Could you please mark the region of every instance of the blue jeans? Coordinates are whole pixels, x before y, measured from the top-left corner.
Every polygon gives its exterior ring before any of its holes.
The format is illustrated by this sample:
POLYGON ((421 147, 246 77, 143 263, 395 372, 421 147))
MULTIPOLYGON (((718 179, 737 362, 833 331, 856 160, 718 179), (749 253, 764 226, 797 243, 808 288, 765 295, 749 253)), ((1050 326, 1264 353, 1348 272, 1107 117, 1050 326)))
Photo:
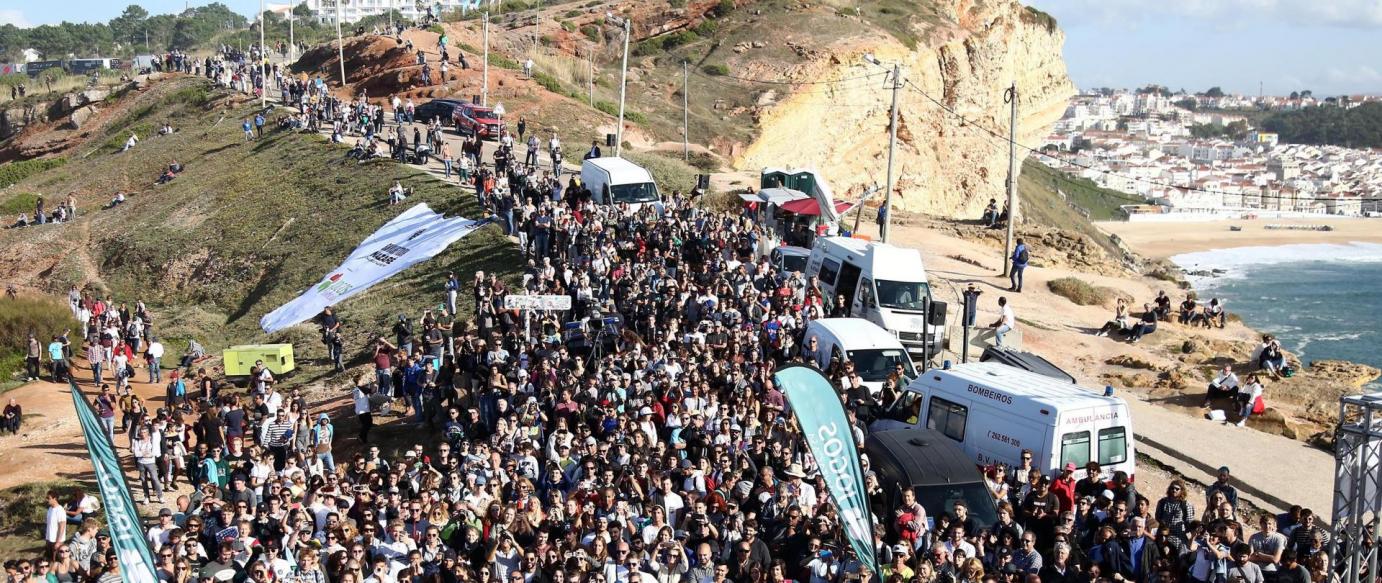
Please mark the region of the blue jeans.
POLYGON ((452 160, 448 159, 444 159, 443 162, 445 173, 444 178, 448 180, 452 172, 452 160))
POLYGON ((331 452, 327 451, 328 452, 315 454, 318 460, 322 462, 323 465, 328 472, 334 472, 335 469, 334 458, 331 452))
POLYGON ((98 418, 101 426, 104 432, 113 445, 114 443, 114 417, 105 417, 103 416, 98 418))
POLYGON ((1021 292, 1023 283, 1023 272, 1025 269, 1026 265, 1013 265, 1010 274, 1010 280, 1013 290, 1021 292))
POLYGON ((415 413, 417 423, 422 423, 424 419, 421 396, 417 394, 408 395, 408 400, 415 413))
POLYGON ((161 370, 159 361, 156 359, 151 359, 148 366, 149 372, 150 383, 157 383, 161 382, 161 370))
POLYGON ((995 346, 1002 347, 1003 345, 1003 339, 1004 335, 1013 329, 1005 324, 995 328, 995 346))
POLYGON ((93 383, 98 389, 102 382, 102 370, 103 366, 101 362, 90 363, 93 377, 93 383))
POLYGON ((377 389, 379 394, 387 396, 391 396, 391 390, 390 392, 392 378, 390 369, 376 369, 376 373, 377 389))

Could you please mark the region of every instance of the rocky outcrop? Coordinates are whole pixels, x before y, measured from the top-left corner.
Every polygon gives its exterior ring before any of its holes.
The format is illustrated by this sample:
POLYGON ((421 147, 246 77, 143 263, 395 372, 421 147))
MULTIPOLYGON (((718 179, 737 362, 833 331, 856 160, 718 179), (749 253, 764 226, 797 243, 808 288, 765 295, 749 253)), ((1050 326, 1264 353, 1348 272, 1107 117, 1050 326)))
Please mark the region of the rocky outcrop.
POLYGON ((84 91, 65 94, 54 102, 49 111, 49 118, 59 118, 67 115, 83 107, 93 103, 98 103, 104 100, 110 95, 109 91, 101 89, 89 89, 84 91))
POLYGON ((80 130, 98 111, 95 106, 88 105, 78 108, 70 113, 66 127, 75 130, 80 130))
POLYGON ((823 63, 815 77, 819 81, 838 81, 828 86, 812 85, 784 98, 760 116, 761 135, 734 158, 735 166, 745 170, 787 165, 819 168, 839 193, 858 193, 871 184, 883 184, 887 162, 889 91, 884 90, 881 76, 861 83, 860 76, 881 73, 881 68, 864 62, 863 56, 870 53, 883 63, 901 62, 906 84, 899 96, 899 142, 894 166, 896 173, 894 208, 949 217, 977 217, 989 199, 1004 196, 1008 148, 989 131, 1007 135, 1009 114, 1003 95, 1014 81, 1018 92, 1018 141, 1032 144, 1061 116, 1074 90, 1061 55, 1064 34, 1016 1, 935 0, 955 24, 927 31, 933 45, 911 50, 887 35, 845 41, 837 46, 821 48, 823 63))
POLYGON ((49 102, 33 102, 10 107, 0 110, 0 140, 7 139, 19 133, 28 125, 47 122, 49 118, 48 112, 51 106, 49 102))

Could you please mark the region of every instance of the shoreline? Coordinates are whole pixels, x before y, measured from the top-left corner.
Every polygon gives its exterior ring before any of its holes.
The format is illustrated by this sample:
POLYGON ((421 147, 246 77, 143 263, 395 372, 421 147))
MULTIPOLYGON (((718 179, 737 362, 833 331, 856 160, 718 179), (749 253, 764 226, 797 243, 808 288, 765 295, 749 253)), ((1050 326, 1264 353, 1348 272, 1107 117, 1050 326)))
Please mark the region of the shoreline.
POLYGON ((1119 221, 1102 221, 1094 224, 1100 229, 1117 236, 1129 249, 1142 256, 1155 259, 1165 259, 1184 254, 1248 247, 1272 247, 1301 244, 1329 244, 1382 243, 1382 220, 1322 216, 1318 219, 1266 219, 1244 220, 1230 219, 1199 222, 1155 222, 1135 223, 1119 221), (1266 225, 1328 225, 1333 229, 1329 231, 1285 230, 1267 230, 1266 225), (1230 231, 1231 226, 1241 227, 1241 231, 1230 231))

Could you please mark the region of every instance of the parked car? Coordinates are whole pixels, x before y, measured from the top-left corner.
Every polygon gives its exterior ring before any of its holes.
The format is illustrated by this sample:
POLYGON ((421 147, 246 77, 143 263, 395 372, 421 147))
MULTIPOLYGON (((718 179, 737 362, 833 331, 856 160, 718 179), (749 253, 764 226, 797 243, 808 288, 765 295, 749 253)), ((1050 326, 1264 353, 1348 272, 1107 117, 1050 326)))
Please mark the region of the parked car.
POLYGON ((444 125, 452 122, 454 111, 464 102, 454 99, 434 99, 415 107, 414 114, 416 121, 424 123, 429 123, 434 119, 441 119, 444 125))
POLYGON ((505 129, 505 122, 497 116, 492 109, 468 103, 461 103, 453 110, 452 119, 458 134, 465 134, 474 135, 482 139, 498 139, 505 129))
MULTIPOLYGON (((925 509, 929 528, 935 528, 929 522, 932 518, 953 512, 955 502, 964 502, 976 527, 986 529, 998 520, 996 504, 985 483, 983 474, 970 457, 956 444, 938 431, 923 428, 871 433, 865 440, 865 449, 870 461, 870 469, 875 472, 882 487, 880 493, 868 496, 875 516, 893 517, 901 502, 904 490, 912 490, 918 503, 925 509)), ((896 535, 899 524, 896 520, 885 520, 888 530, 896 535)))

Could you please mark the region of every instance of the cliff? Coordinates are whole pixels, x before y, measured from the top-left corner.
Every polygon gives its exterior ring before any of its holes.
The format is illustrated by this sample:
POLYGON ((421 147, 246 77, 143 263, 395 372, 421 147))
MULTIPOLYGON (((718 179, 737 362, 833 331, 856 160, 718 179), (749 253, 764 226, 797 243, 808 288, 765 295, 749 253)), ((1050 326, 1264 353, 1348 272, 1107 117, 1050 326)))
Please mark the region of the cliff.
POLYGON ((883 70, 862 58, 869 53, 885 64, 900 62, 907 85, 899 95, 899 123, 894 206, 901 210, 950 217, 976 217, 990 199, 1004 197, 1008 147, 1005 138, 995 137, 945 112, 937 102, 991 130, 1006 135, 1009 116, 1003 93, 1013 81, 1018 86, 1018 141, 1029 144, 1039 139, 1062 114, 1074 90, 1060 53, 1065 37, 1049 18, 1024 7, 1016 1, 936 0, 944 21, 927 28, 924 42, 912 50, 890 35, 848 38, 822 51, 814 76, 831 84, 804 86, 759 115, 760 134, 733 161, 742 171, 780 165, 813 166, 823 171, 838 191, 856 193, 873 184, 883 185, 886 175, 890 95, 883 77, 857 78, 883 70))

